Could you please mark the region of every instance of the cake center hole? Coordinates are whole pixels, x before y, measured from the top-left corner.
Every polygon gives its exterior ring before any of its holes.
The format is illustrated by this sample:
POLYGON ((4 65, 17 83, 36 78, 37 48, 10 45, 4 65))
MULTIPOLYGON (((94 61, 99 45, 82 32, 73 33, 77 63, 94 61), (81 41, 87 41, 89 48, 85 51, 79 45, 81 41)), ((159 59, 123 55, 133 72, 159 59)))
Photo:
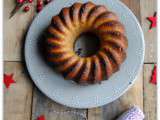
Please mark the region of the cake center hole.
POLYGON ((84 33, 80 35, 76 41, 74 46, 74 50, 76 53, 77 54, 82 57, 88 57, 93 55, 96 54, 97 50, 98 51, 100 47, 100 41, 98 37, 94 34, 90 33, 84 33))

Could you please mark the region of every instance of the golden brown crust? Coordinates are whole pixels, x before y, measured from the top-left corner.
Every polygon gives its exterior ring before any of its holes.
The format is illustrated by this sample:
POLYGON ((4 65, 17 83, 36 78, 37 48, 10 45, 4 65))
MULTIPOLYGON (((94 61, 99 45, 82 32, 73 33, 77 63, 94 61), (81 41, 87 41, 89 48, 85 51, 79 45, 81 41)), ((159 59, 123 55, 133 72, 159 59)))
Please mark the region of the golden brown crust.
POLYGON ((102 65, 104 65, 105 70, 107 79, 112 75, 113 71, 113 69, 110 61, 107 56, 106 56, 104 52, 100 51, 98 54, 101 60, 102 65))
POLYGON ((84 59, 79 59, 77 63, 72 70, 73 71, 69 71, 71 72, 67 74, 66 78, 71 79, 75 78, 79 72, 82 67, 84 63, 84 59))
POLYGON ((68 29, 72 29, 73 26, 72 21, 70 15, 70 8, 63 8, 61 11, 59 16, 60 16, 63 21, 65 25, 68 29))
POLYGON ((108 11, 104 13, 103 13, 95 19, 94 24, 93 22, 94 28, 96 28, 104 23, 111 21, 117 21, 118 19, 117 15, 115 13, 108 11))
POLYGON ((120 66, 126 57, 126 50, 128 46, 127 38, 125 35, 125 28, 119 20, 116 14, 108 10, 105 6, 101 5, 96 5, 92 2, 88 2, 83 4, 76 2, 71 7, 63 8, 60 13, 52 18, 52 22, 48 29, 48 36, 46 40, 47 45, 46 43, 47 60, 52 63, 56 65, 58 71, 62 72, 67 79, 72 79, 80 84, 91 84, 95 83, 100 82, 104 79, 104 75, 108 78, 114 73, 119 70, 120 66), (94 34, 100 38, 100 48, 98 52, 94 55, 87 57, 80 57, 73 51, 73 47, 76 39, 82 32, 90 32, 94 34))
POLYGON ((70 59, 66 60, 64 64, 61 64, 58 68, 58 70, 63 72, 64 71, 65 71, 75 64, 77 63, 78 59, 77 57, 71 57, 70 59))
POLYGON ((107 9, 105 6, 98 5, 100 6, 96 6, 92 9, 87 18, 89 20, 87 20, 90 25, 92 25, 94 21, 95 21, 97 17, 101 15, 108 10, 107 9))
POLYGON ((52 23, 51 23, 53 27, 57 29, 61 32, 65 33, 66 29, 67 30, 62 21, 60 17, 58 16, 54 16, 52 19, 52 23))
POLYGON ((100 25, 96 28, 99 32, 101 35, 101 33, 110 31, 119 32, 123 34, 124 34, 125 30, 123 25, 118 21, 108 21, 110 22, 106 22, 100 25))
POLYGON ((83 4, 80 11, 80 18, 82 23, 86 22, 88 16, 90 12, 95 6, 96 5, 91 2, 89 2, 84 4, 83 4))
POLYGON ((98 56, 93 56, 93 59, 92 59, 94 63, 94 69, 95 67, 94 71, 94 75, 93 79, 94 77, 93 82, 95 83, 100 82, 103 78, 103 71, 102 73, 103 69, 102 71, 102 66, 100 62, 100 60, 98 56))
POLYGON ((124 50, 126 50, 128 46, 128 41, 125 35, 118 32, 108 31, 106 32, 105 32, 101 34, 102 42, 101 41, 102 47, 105 46, 110 43, 113 44, 113 45, 123 49, 124 50))
POLYGON ((87 80, 89 80, 89 75, 91 71, 91 59, 87 58, 85 61, 86 63, 86 65, 84 69, 82 75, 81 73, 80 81, 78 82, 83 83, 87 83, 87 80))
POLYGON ((79 12, 81 8, 82 4, 80 3, 76 3, 72 5, 70 10, 71 16, 72 22, 73 20, 74 25, 77 25, 79 22, 79 12))

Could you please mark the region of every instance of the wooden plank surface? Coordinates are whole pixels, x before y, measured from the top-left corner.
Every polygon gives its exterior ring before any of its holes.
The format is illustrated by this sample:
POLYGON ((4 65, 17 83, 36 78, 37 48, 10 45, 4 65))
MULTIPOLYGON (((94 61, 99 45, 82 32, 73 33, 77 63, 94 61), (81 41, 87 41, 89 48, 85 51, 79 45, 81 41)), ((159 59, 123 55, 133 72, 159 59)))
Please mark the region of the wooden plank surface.
POLYGON ((5 62, 4 65, 4 71, 6 74, 10 74, 12 73, 14 74, 14 78, 16 82, 17 83, 12 84, 9 89, 6 89, 4 86, 4 120, 30 120, 31 115, 31 111, 32 95, 32 84, 30 79, 27 78, 29 77, 25 75, 24 69, 20 63, 16 62, 5 62))
POLYGON ((144 106, 145 120, 157 120, 156 116, 157 114, 156 108, 157 110, 157 103, 156 105, 157 101, 156 102, 157 98, 157 94, 156 92, 157 88, 156 85, 152 84, 149 82, 151 78, 152 73, 154 66, 153 64, 148 64, 144 65, 144 86, 143 84, 144 88, 144 106))
POLYGON ((140 8, 140 0, 121 0, 127 7, 131 9, 131 10, 135 15, 139 21, 140 22, 141 22, 141 18, 140 15, 141 17, 140 8))
POLYGON ((84 120, 85 117, 86 119, 86 110, 77 109, 69 108, 54 102, 54 101, 51 100, 43 94, 38 90, 35 87, 33 98, 32 116, 32 120, 34 120, 39 116, 41 115, 45 115, 46 119, 47 120, 84 120))
POLYGON ((151 16, 153 16, 154 12, 156 12, 157 8, 156 5, 157 7, 157 0, 139 0, 141 1, 140 6, 141 10, 140 8, 141 14, 141 23, 144 34, 145 40, 145 63, 156 63, 157 59, 156 61, 157 57, 156 58, 157 54, 157 29, 155 28, 153 28, 151 32, 147 31, 149 30, 150 23, 146 18, 146 17, 151 16))
POLYGON ((139 76, 134 84, 131 89, 117 100, 109 104, 102 107, 97 108, 93 109, 89 109, 88 114, 88 120, 114 120, 116 118, 130 107, 134 105, 135 105, 139 106, 143 111, 143 74, 142 71, 139 75, 139 76))
MULTIPOLYGON (((35 11, 34 8, 36 7, 31 7, 30 11, 26 13, 25 13, 21 10, 16 13, 11 19, 9 19, 10 13, 14 7, 15 5, 15 0, 4 0, 4 14, 3 18, 4 22, 4 54, 4 60, 7 61, 20 61, 22 58, 23 46, 25 39, 25 37, 28 27, 30 24, 34 16, 35 11)), ((34 2, 33 1, 32 6, 34 6, 34 2)), ((37 0, 33 0, 35 1, 37 0)))
MULTIPOLYGON (((89 109, 88 112, 85 110, 79 110, 65 107, 54 102, 41 93, 37 88, 33 88, 29 78, 24 72, 24 69, 20 62, 5 62, 4 67, 4 73, 14 73, 15 81, 16 79, 16 84, 13 84, 9 90, 4 87, 4 120, 10 120, 14 118, 14 120, 35 120, 39 115, 44 114, 48 120, 81 120, 84 118, 80 115, 76 115, 73 113, 77 112, 83 115, 89 119, 87 120, 113 120, 119 115, 126 110, 126 109, 134 104, 139 106, 144 110, 146 118, 145 120, 156 120, 156 87, 148 82, 150 80, 151 72, 153 68, 152 64, 144 65, 144 72, 141 72, 136 82, 132 88, 119 99, 109 104, 99 108, 89 109), (55 112, 61 112, 65 112, 64 115, 55 112), (144 87, 144 93, 142 92, 144 87), (66 112, 70 110, 72 112, 66 112), (32 107, 32 102, 34 103, 32 107), (33 102, 32 100, 33 96, 33 102)), ((4 0, 4 61, 21 61, 22 54, 25 35, 29 25, 34 17, 35 13, 34 6, 28 13, 24 13, 19 11, 12 19, 9 19, 9 15, 14 6, 14 0, 4 0)), ((157 36, 156 30, 158 29, 153 29, 152 32, 148 32, 149 23, 150 24, 146 18, 148 16, 152 16, 156 8, 156 0, 120 0, 123 2, 130 8, 137 17, 141 23, 144 32, 146 47, 145 63, 156 63, 156 54, 157 56, 156 49, 157 41, 156 34, 157 36)), ((32 6, 36 5, 34 2, 32 6)))

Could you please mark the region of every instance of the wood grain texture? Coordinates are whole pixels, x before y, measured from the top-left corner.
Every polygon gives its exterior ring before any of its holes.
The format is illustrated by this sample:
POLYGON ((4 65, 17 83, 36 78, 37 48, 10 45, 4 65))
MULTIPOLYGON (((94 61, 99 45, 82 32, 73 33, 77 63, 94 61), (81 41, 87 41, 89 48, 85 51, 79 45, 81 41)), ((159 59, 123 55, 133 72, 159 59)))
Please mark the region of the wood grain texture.
POLYGON ((32 95, 32 84, 30 80, 25 74, 24 71, 24 69, 20 63, 14 62, 5 62, 4 65, 4 71, 6 74, 10 74, 12 73, 14 74, 14 78, 16 82, 17 83, 12 84, 9 89, 6 89, 4 86, 4 120, 30 120, 31 115, 31 111, 32 95))
POLYGON ((150 83, 151 78, 152 74, 152 73, 154 66, 153 64, 147 64, 145 65, 144 66, 144 86, 143 84, 144 88, 144 108, 145 116, 145 120, 157 120, 156 116, 157 114, 157 110, 156 112, 157 106, 157 100, 156 102, 157 96, 157 91, 156 93, 157 88, 156 85, 150 83))
POLYGON ((127 7, 131 9, 131 10, 135 15, 139 21, 140 22, 141 21, 141 17, 139 16, 141 16, 140 11, 140 0, 120 0, 127 6, 129 6, 127 7))
POLYGON ((57 103, 56 103, 44 95, 38 90, 35 87, 33 98, 32 116, 32 120, 35 120, 38 116, 43 115, 46 117, 46 120, 84 120, 85 117, 86 119, 86 110, 75 109, 66 107, 57 103), (83 116, 79 115, 80 114, 84 115, 83 116), (77 112, 79 114, 78 115, 76 114, 77 112), (61 112, 61 114, 58 113, 61 112), (70 111, 72 112, 67 112, 70 111))
MULTIPOLYGON (((149 82, 153 66, 152 64, 144 65, 144 71, 140 73, 134 86, 126 93, 117 100, 109 104, 99 108, 89 109, 87 114, 86 110, 79 110, 66 107, 58 104, 49 99, 35 88, 33 89, 32 84, 29 79, 24 72, 24 70, 20 62, 4 62, 4 69, 5 73, 14 73, 14 77, 16 81, 16 84, 13 84, 10 89, 4 88, 4 120, 10 120, 14 118, 14 120, 35 120, 39 115, 44 114, 47 120, 83 120, 83 116, 73 114, 73 112, 77 112, 80 114, 82 114, 90 120, 115 120, 115 118, 134 104, 140 106, 144 111, 146 116, 145 120, 156 120, 156 89, 155 85, 150 84, 149 82), (71 111, 71 113, 65 113, 64 115, 55 113, 58 112, 62 112, 71 111), (142 92, 144 87, 144 93, 142 92), (31 100, 33 96, 33 101, 31 100)), ((24 13, 20 10, 13 18, 9 19, 9 15, 15 4, 15 0, 4 0, 4 18, 3 16, 4 24, 4 61, 22 61, 22 56, 24 40, 26 32, 35 15, 35 7, 30 7, 31 9, 28 13, 24 13)), ((156 10, 157 0, 120 0, 123 2, 131 9, 141 23, 145 38, 146 49, 145 58, 145 63, 156 63, 156 58, 157 54, 156 50, 157 40, 156 34, 157 29, 153 28, 152 32, 148 32, 150 23, 146 18, 148 16, 152 16, 156 10)), ((35 6, 35 2, 31 5, 35 6)))
MULTIPOLYGON (((103 113, 103 108, 102 107, 98 107, 96 108, 88 109, 88 120, 104 120, 103 113)), ((108 120, 108 119, 107 118, 107 120, 108 120)))
POLYGON ((141 72, 138 77, 136 81, 130 90, 122 96, 117 100, 109 104, 102 107, 93 109, 89 109, 88 114, 88 120, 115 120, 115 118, 116 118, 130 107, 134 105, 135 105, 139 106, 143 111, 143 73, 141 72))
POLYGON ((141 10, 140 8, 141 14, 141 21, 142 21, 141 23, 144 34, 145 40, 145 63, 156 63, 157 59, 157 29, 155 28, 154 27, 150 33, 149 30, 150 22, 146 19, 148 16, 152 16, 155 14, 153 13, 157 11, 157 0, 139 0, 141 1, 140 6, 141 10))
MULTIPOLYGON (((30 24, 34 16, 35 11, 34 8, 36 7, 33 7, 35 3, 33 2, 30 6, 31 10, 26 13, 23 12, 23 8, 16 13, 10 20, 9 17, 12 10, 15 6, 16 0, 4 0, 4 14, 3 18, 4 22, 4 33, 3 31, 4 37, 4 60, 7 61, 19 61, 23 58, 21 58, 23 50, 23 46, 25 39, 25 35, 27 31, 28 27, 30 24)), ((35 1, 37 0, 33 0, 35 1)))

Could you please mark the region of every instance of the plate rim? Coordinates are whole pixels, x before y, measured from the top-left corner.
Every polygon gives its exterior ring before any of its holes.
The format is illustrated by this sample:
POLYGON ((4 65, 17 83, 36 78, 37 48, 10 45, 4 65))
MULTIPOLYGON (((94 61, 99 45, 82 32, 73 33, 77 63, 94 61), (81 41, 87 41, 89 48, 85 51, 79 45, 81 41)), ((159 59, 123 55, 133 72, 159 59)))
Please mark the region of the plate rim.
MULTIPOLYGON (((70 104, 66 104, 60 101, 59 101, 49 94, 45 90, 41 88, 36 79, 35 81, 32 76, 33 76, 31 71, 29 67, 29 64, 26 59, 27 57, 27 53, 26 49, 27 45, 27 40, 29 36, 29 32, 34 24, 35 19, 36 19, 40 16, 43 11, 43 10, 47 9, 48 6, 47 6, 38 14, 37 15, 32 21, 32 23, 31 23, 27 32, 25 41, 24 44, 25 42, 24 49, 24 55, 26 67, 30 77, 38 89, 49 98, 55 102, 63 105, 68 107, 81 109, 92 108, 93 108, 105 105, 110 103, 114 101, 120 97, 127 91, 129 90, 131 86, 135 83, 136 79, 142 68, 144 62, 145 50, 145 43, 143 31, 139 22, 137 18, 134 14, 125 4, 118 0, 113 1, 115 2, 119 2, 117 3, 122 5, 120 6, 123 6, 132 16, 139 29, 141 33, 140 32, 141 37, 143 50, 142 55, 143 55, 141 60, 137 71, 136 70, 136 75, 132 78, 131 83, 131 84, 126 87, 124 87, 123 92, 122 92, 118 95, 110 100, 110 102, 96 105, 95 107, 95 105, 91 106, 93 105, 87 106, 82 106, 70 104)), ((87 0, 89 1, 91 0, 87 0)), ((52 2, 54 2, 53 0, 52 2)), ((52 4, 51 2, 50 4, 52 4)))

